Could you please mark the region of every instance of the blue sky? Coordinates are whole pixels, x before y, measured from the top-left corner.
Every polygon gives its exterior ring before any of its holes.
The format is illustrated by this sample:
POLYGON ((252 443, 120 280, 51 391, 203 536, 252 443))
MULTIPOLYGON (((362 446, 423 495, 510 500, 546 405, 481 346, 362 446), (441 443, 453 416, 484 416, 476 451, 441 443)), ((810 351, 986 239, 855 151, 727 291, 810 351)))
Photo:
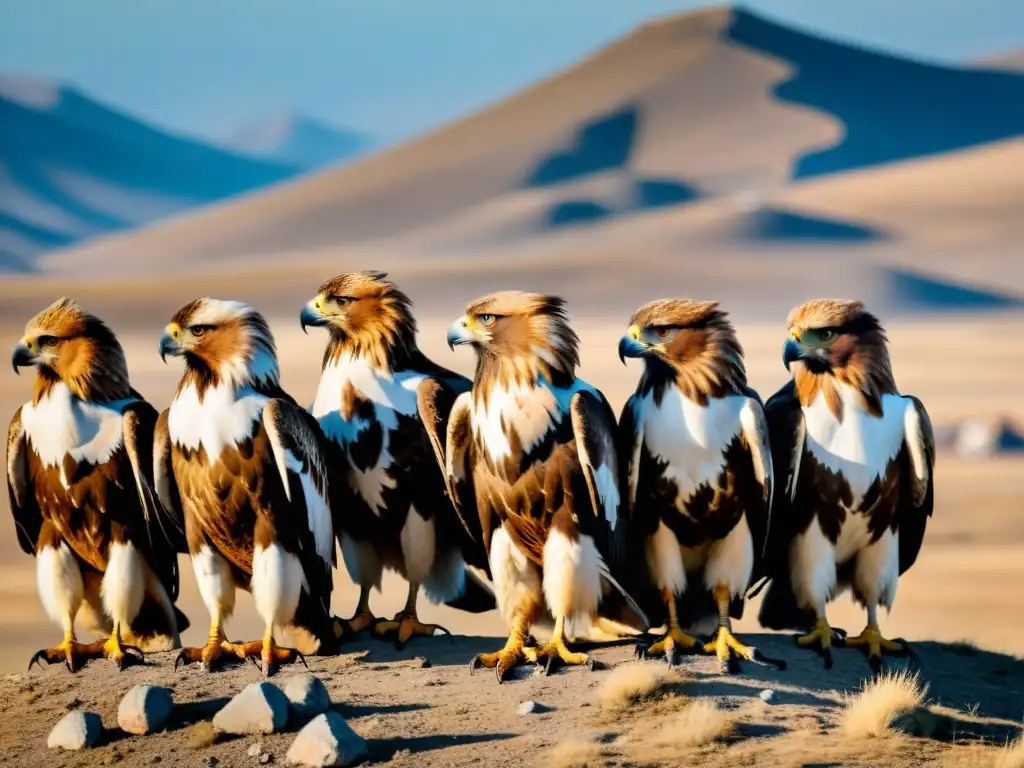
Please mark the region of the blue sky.
MULTIPOLYGON (((578 59, 650 17, 693 9, 706 3, 660 0, 401 0, 0 0, 0 72, 38 75, 68 80, 108 103, 163 126, 205 136, 223 135, 286 108, 363 131, 385 142, 403 138, 478 108, 578 59)), ((943 61, 960 61, 1024 45, 1024 0, 752 0, 747 7, 805 28, 897 52, 943 61)))

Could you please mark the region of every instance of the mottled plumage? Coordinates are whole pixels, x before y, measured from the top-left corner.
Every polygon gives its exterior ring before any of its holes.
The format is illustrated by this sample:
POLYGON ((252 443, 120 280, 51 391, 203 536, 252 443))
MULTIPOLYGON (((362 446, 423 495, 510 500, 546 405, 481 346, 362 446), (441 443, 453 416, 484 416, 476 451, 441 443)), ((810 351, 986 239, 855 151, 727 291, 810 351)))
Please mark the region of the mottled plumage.
POLYGON ((360 603, 349 625, 355 632, 372 625, 379 634, 395 629, 400 646, 415 634, 432 634, 437 625, 421 624, 416 616, 417 593, 422 584, 430 600, 476 612, 493 609, 494 600, 485 584, 466 567, 466 559, 480 564, 483 548, 469 541, 446 494, 444 478, 435 457, 437 434, 443 434, 451 404, 459 393, 469 389, 469 380, 435 364, 419 351, 415 340, 416 328, 409 299, 381 273, 361 272, 340 275, 323 284, 317 296, 302 309, 301 324, 328 328, 330 336, 323 358, 323 370, 311 412, 335 448, 336 469, 345 479, 332 504, 338 509, 338 536, 347 570, 361 589, 360 603), (411 583, 407 605, 393 621, 378 622, 369 610, 370 589, 379 586, 384 566, 397 571, 411 583))
POLYGON ((772 580, 760 612, 761 624, 774 629, 814 630, 800 640, 804 645, 817 644, 830 667, 834 634, 825 617, 825 604, 847 587, 868 611, 868 628, 845 643, 865 646, 873 666, 880 667, 882 653, 906 650, 882 637, 877 624, 877 606, 892 607, 899 576, 915 562, 933 506, 934 439, 928 415, 918 399, 898 393, 892 374, 885 333, 877 319, 858 302, 818 300, 800 306, 790 314, 784 361, 794 377, 765 405, 778 484, 766 575, 772 580))
POLYGON ((103 322, 68 299, 60 299, 30 321, 13 357, 13 366, 35 366, 36 378, 32 400, 17 410, 7 433, 7 475, 10 501, 21 549, 37 557, 37 582, 46 612, 64 628, 65 640, 59 647, 42 651, 35 658, 65 662, 72 670, 80 660, 105 654, 121 666, 128 661, 125 649, 164 650, 179 645, 179 634, 189 623, 173 604, 178 594, 177 552, 184 549, 183 521, 156 498, 153 470, 153 448, 157 412, 130 385, 123 350, 113 333, 103 322), (75 640, 74 621, 84 603, 92 623, 111 633, 109 640, 86 646, 75 640))
POLYGON ((275 646, 274 627, 287 631, 299 652, 334 653, 340 631, 330 616, 334 547, 327 446, 315 421, 280 388, 275 343, 264 318, 245 304, 200 298, 178 310, 161 340, 161 353, 184 357, 187 366, 165 420, 159 423, 155 476, 166 505, 182 504, 188 544, 200 592, 211 614, 210 640, 204 648, 184 649, 180 658, 209 665, 226 652, 242 657, 261 656, 265 675, 279 662, 294 660, 295 652, 275 646), (236 586, 250 591, 266 630, 263 640, 238 646, 226 641, 222 624, 233 612, 236 586))

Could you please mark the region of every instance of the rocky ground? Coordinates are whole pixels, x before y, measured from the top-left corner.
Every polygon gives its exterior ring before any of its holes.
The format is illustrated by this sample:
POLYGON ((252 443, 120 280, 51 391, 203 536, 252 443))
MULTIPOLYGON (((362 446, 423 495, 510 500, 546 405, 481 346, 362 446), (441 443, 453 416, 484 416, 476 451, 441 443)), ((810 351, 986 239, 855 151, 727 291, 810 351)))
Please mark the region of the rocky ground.
MULTIPOLYGON (((500 686, 489 670, 470 674, 467 662, 477 652, 498 648, 498 638, 439 637, 412 642, 403 652, 375 639, 357 643, 349 654, 308 660, 310 673, 325 683, 333 711, 366 741, 366 762, 401 766, 540 765, 662 765, 688 758, 699 765, 990 765, 1003 754, 996 748, 1016 739, 1024 712, 1024 661, 962 644, 917 643, 929 705, 942 722, 928 727, 932 739, 890 734, 851 741, 840 728, 846 695, 857 692, 870 672, 862 655, 853 649, 837 651, 835 668, 826 673, 815 654, 798 651, 787 636, 763 635, 754 638, 764 653, 789 660, 786 672, 750 665, 734 676, 721 676, 713 658, 683 657, 680 683, 668 697, 621 706, 609 705, 607 688, 616 668, 635 663, 629 646, 594 649, 599 670, 568 669, 543 678, 525 667, 517 678, 500 686), (665 747, 665 734, 651 730, 693 701, 709 701, 726 714, 731 725, 704 745, 682 733, 693 726, 678 725, 671 753, 648 747, 656 742, 665 747)), ((120 672, 105 662, 93 662, 75 675, 60 667, 9 676, 0 681, 0 765, 11 766, 179 765, 229 768, 284 763, 305 718, 291 717, 280 731, 266 735, 229 735, 207 725, 239 692, 262 679, 254 666, 245 663, 210 674, 195 668, 173 670, 174 653, 149 655, 145 664, 120 672), (161 732, 133 736, 118 726, 118 710, 124 695, 141 683, 169 689, 175 706, 161 732), (51 728, 70 711, 95 713, 104 725, 96 745, 76 752, 46 747, 51 728)), ((258 721, 267 718, 256 695, 235 713, 258 721)), ((285 691, 292 677, 306 671, 300 666, 283 670, 270 681, 285 691)))

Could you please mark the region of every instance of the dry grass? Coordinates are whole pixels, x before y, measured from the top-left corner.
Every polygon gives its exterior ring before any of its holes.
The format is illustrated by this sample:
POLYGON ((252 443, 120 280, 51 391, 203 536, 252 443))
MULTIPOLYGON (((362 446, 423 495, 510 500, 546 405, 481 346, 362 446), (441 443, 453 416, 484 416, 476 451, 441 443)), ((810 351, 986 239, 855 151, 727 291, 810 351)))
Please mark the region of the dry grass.
POLYGON ((200 721, 191 727, 188 731, 187 741, 189 748, 196 750, 203 749, 215 743, 219 735, 210 721, 200 721))
POLYGON ((684 681, 677 671, 668 668, 664 663, 648 661, 623 663, 613 670, 599 692, 599 699, 602 707, 609 710, 622 710, 639 703, 659 698, 684 681))
POLYGON ((917 675, 903 670, 886 673, 867 683, 861 692, 848 698, 840 717, 840 730, 845 736, 854 738, 879 737, 889 734, 894 719, 918 709, 923 705, 927 689, 927 685, 922 685, 917 675))
POLYGON ((552 748, 539 764, 552 768, 594 768, 603 764, 604 760, 601 756, 599 746, 590 742, 576 740, 560 743, 552 748))
POLYGON ((663 747, 680 747, 689 748, 703 746, 724 738, 732 733, 735 723, 733 717, 709 699, 698 699, 693 701, 677 714, 668 719, 664 724, 655 740, 656 745, 663 747))
POLYGON ((995 762, 995 768, 1024 768, 1024 737, 1021 737, 1001 750, 995 762))

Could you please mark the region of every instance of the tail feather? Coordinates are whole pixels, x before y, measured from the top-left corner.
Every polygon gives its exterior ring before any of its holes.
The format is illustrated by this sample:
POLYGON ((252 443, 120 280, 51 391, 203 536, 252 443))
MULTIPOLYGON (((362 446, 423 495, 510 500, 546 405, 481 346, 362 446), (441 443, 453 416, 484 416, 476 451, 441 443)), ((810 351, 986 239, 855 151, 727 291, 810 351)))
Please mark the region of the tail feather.
POLYGON ((650 622, 647 615, 636 600, 629 594, 609 572, 605 571, 601 573, 603 597, 598 608, 598 616, 604 619, 624 625, 639 632, 646 632, 650 627, 650 622))
POLYGON ((779 573, 769 583, 759 613, 759 623, 767 629, 780 630, 808 631, 813 627, 815 616, 814 611, 799 607, 788 573, 779 573))
POLYGON ((191 625, 187 616, 175 606, 170 606, 171 610, 169 615, 165 602, 159 597, 147 592, 141 607, 128 632, 124 632, 124 640, 130 644, 135 645, 145 652, 168 650, 180 647, 180 634, 191 625))
POLYGON ((483 613, 498 608, 494 592, 490 585, 480 576, 476 569, 470 566, 465 566, 465 589, 459 597, 445 602, 446 606, 472 613, 483 613))

